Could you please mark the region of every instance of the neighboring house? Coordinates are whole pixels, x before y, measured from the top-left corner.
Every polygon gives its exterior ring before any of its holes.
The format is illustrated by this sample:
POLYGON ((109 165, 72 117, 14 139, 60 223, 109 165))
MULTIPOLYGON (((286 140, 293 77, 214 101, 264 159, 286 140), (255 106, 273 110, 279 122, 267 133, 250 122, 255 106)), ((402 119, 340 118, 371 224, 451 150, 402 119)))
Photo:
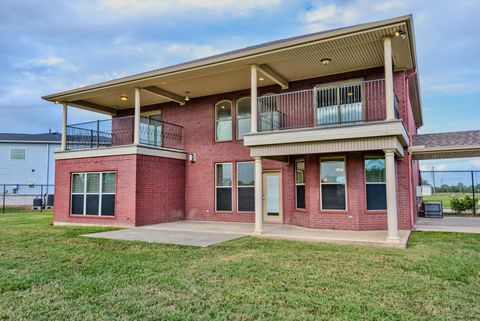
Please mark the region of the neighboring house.
MULTIPOLYGON (((397 18, 276 41, 169 67, 42 97, 49 101, 64 105, 62 151, 56 154, 56 202, 54 218, 56 224, 93 224, 131 226, 181 220, 199 220, 255 223, 255 232, 262 233, 263 223, 291 224, 312 228, 351 230, 388 230, 388 242, 398 242, 398 229, 413 229, 417 214, 415 189, 419 183, 418 158, 446 156, 455 157, 469 149, 478 154, 479 145, 467 143, 460 147, 454 142, 438 148, 428 144, 412 147, 418 128, 423 124, 412 16, 397 18), (112 119, 66 126, 68 105, 110 115, 112 119)), ((435 135, 425 140, 435 142, 435 135)))
MULTIPOLYGON (((7 205, 32 205, 31 197, 23 197, 27 195, 39 195, 41 190, 38 186, 39 184, 50 185, 45 187, 43 192, 53 194, 53 189, 55 170, 55 161, 54 152, 60 150, 61 134, 57 133, 28 134, 16 133, 0 133, 0 184, 8 184, 5 189, 8 196, 6 201, 7 205)), ((0 186, 2 189, 0 192, 3 194, 3 186, 0 186)))

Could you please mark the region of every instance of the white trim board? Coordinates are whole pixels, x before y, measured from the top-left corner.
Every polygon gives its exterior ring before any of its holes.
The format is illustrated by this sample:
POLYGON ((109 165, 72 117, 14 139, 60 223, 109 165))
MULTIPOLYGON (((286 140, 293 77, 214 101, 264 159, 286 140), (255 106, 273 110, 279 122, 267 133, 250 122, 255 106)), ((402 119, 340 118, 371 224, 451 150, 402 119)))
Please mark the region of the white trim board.
POLYGON ((188 155, 184 152, 148 147, 140 145, 128 145, 126 146, 118 146, 94 149, 83 150, 79 150, 60 152, 55 153, 55 159, 58 160, 68 159, 87 158, 95 157, 118 156, 136 154, 169 158, 175 159, 186 160, 188 155))

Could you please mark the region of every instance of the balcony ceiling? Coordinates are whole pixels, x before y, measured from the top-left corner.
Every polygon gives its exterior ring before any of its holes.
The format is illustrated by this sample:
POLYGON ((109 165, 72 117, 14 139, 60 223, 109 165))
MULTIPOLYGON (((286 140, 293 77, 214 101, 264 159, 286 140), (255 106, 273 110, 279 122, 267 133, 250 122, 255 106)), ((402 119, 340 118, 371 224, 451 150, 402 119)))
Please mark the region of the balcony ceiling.
MULTIPOLYGON (((54 102, 66 102, 81 108, 113 114, 120 109, 132 108, 134 104, 133 93, 135 87, 144 88, 150 86, 155 86, 176 95, 184 97, 188 91, 188 96, 192 98, 227 92, 250 89, 250 64, 265 64, 289 81, 293 81, 376 67, 383 66, 383 37, 394 35, 396 31, 404 31, 408 35, 404 39, 394 36, 392 40, 394 65, 396 70, 415 70, 416 64, 413 28, 411 15, 397 18, 282 40, 243 49, 174 66, 46 96, 42 98, 54 102), (322 58, 328 58, 332 61, 327 66, 321 63, 322 58), (130 98, 125 102, 120 100, 120 95, 126 95, 130 98)), ((141 90, 141 106, 166 102, 172 100, 141 90)), ((266 80, 257 82, 260 87, 275 84, 267 77, 262 77, 266 80)))

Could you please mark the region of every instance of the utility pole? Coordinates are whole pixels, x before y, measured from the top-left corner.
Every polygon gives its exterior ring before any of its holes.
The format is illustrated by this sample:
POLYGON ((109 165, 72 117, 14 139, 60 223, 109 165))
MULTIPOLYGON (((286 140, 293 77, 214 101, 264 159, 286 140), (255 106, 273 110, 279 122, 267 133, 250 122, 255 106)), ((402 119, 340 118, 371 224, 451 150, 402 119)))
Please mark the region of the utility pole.
POLYGON ((432 166, 432 173, 433 189, 433 195, 436 195, 435 180, 435 168, 436 167, 432 166))

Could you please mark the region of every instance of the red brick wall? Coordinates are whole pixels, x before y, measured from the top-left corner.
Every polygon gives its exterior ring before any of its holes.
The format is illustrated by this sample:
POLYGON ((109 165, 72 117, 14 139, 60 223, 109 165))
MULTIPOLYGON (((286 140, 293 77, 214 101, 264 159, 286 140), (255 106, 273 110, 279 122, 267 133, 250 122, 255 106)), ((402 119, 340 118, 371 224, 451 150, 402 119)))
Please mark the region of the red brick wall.
POLYGON ((126 226, 131 226, 135 225, 135 214, 136 164, 137 160, 135 155, 126 155, 122 156, 117 156, 90 158, 73 159, 63 160, 56 160, 55 165, 55 194, 54 221, 59 222, 113 225, 126 226), (92 172, 94 171, 116 171, 116 179, 115 217, 110 217, 69 215, 70 209, 71 174, 77 172, 92 172))
POLYGON ((136 225, 142 225, 165 222, 180 220, 184 219, 185 199, 185 161, 152 156, 138 155, 137 158, 136 169, 137 173, 136 180, 137 191, 136 206, 136 225))
POLYGON ((184 189, 185 161, 152 156, 138 155, 124 155, 102 157, 60 160, 56 160, 54 221, 59 222, 125 226, 131 226, 158 223, 182 219, 184 218, 184 189), (71 174, 75 172, 92 172, 95 171, 116 171, 115 217, 70 215, 70 206, 71 174))

